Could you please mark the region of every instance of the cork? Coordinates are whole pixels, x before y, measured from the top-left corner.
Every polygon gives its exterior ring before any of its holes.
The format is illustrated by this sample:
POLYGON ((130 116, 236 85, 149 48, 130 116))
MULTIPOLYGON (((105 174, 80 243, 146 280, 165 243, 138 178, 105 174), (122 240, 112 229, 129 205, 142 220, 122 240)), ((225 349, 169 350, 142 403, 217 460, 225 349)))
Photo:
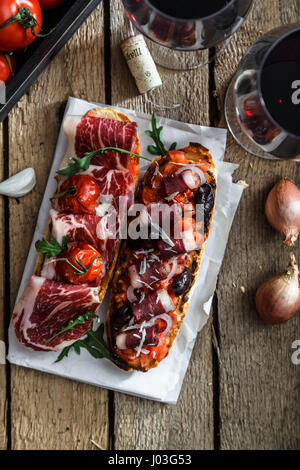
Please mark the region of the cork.
POLYGON ((162 85, 162 82, 153 59, 149 51, 143 35, 139 34, 139 35, 130 37, 121 43, 121 49, 125 58, 132 75, 134 78, 140 94, 144 94, 162 85))

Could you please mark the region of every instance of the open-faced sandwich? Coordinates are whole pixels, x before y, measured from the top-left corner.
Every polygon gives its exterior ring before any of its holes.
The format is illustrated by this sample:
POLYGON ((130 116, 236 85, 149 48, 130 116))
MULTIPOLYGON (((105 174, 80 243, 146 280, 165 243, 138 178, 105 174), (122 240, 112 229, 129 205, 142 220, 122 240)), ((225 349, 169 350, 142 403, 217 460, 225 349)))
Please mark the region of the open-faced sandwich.
POLYGON ((135 200, 144 206, 136 217, 131 218, 128 228, 129 238, 122 248, 114 277, 109 309, 107 316, 107 332, 109 346, 112 354, 120 359, 119 363, 126 370, 139 370, 145 372, 159 364, 168 354, 178 334, 184 318, 200 267, 203 248, 209 234, 215 204, 216 188, 215 166, 209 151, 199 144, 192 143, 187 147, 177 151, 169 151, 166 156, 158 157, 149 167, 137 192, 135 200))
POLYGON ((121 199, 129 208, 132 204, 139 171, 139 158, 140 146, 136 123, 120 112, 110 108, 98 108, 88 112, 85 116, 71 116, 66 118, 64 128, 69 144, 66 154, 57 173, 57 190, 51 200, 50 221, 43 238, 35 244, 39 253, 35 271, 14 310, 12 320, 18 340, 25 346, 34 350, 45 351, 56 351, 70 345, 79 339, 88 331, 106 292, 118 255, 120 243, 119 228, 120 221, 118 217, 121 199), (109 229, 113 217, 115 221, 113 234, 109 229))

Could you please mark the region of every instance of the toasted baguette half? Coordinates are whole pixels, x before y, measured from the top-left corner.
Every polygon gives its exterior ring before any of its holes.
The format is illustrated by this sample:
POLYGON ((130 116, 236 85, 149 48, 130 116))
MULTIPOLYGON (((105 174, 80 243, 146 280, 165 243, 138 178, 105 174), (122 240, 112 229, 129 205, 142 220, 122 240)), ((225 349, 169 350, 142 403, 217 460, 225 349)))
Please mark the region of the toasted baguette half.
MULTIPOLYGON (((121 112, 111 108, 98 107, 87 112, 86 116, 94 117, 98 117, 117 120, 125 122, 131 121, 125 114, 121 112)), ((105 275, 102 281, 98 291, 99 301, 102 302, 106 292, 109 283, 112 277, 117 259, 119 254, 120 244, 119 247, 116 251, 113 262, 111 268, 105 275)), ((40 276, 45 258, 45 256, 41 253, 39 253, 37 259, 34 272, 35 276, 40 276)), ((139 158, 135 157, 131 157, 135 165, 135 184, 137 185, 138 178, 139 162, 139 158)), ((52 228, 50 219, 46 228, 44 234, 45 239, 49 240, 51 234, 52 228)), ((136 141, 133 148, 132 152, 139 154, 140 152, 140 139, 137 133, 136 141)))
MULTIPOLYGON (((116 346, 111 328, 111 320, 116 307, 114 299, 119 290, 120 282, 126 273, 129 266, 130 257, 129 250, 125 241, 120 251, 120 254, 112 285, 112 290, 108 312, 106 321, 108 342, 112 355, 118 358, 118 366, 128 371, 135 370, 145 372, 159 365, 160 361, 153 359, 147 366, 143 366, 140 360, 133 363, 126 362, 120 353, 120 351, 116 346)), ((209 235, 215 206, 215 202, 214 204, 207 228, 204 235, 204 242, 200 251, 193 251, 188 254, 188 260, 186 267, 190 269, 194 277, 191 287, 187 293, 178 297, 178 303, 175 311, 177 315, 177 323, 176 327, 171 329, 167 335, 166 342, 168 349, 167 357, 177 336, 178 336, 182 323, 188 308, 189 304, 201 265, 201 261, 205 244, 209 235)), ((215 165, 208 149, 197 143, 190 143, 190 145, 182 149, 185 153, 190 164, 202 161, 210 163, 210 168, 206 175, 207 181, 212 187, 214 194, 214 202, 216 197, 216 176, 215 165)), ((136 202, 140 202, 143 188, 149 184, 157 163, 160 166, 164 164, 168 156, 164 157, 157 157, 148 168, 141 183, 136 192, 136 202)))

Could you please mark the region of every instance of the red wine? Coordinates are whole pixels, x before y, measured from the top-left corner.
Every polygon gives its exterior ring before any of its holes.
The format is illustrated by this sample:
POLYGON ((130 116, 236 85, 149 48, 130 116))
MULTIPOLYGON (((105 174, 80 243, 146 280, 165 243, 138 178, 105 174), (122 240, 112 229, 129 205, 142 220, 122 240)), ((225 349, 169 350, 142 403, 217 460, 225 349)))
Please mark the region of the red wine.
POLYGON ((232 3, 232 0, 165 0, 149 0, 149 4, 150 3, 160 11, 168 15, 176 18, 187 19, 198 19, 206 17, 212 15, 217 12, 224 8, 227 4, 232 3))
POLYGON ((281 41, 270 53, 264 65, 261 76, 261 86, 262 96, 268 111, 273 119, 281 128, 290 133, 300 136, 300 32, 296 32, 281 41))

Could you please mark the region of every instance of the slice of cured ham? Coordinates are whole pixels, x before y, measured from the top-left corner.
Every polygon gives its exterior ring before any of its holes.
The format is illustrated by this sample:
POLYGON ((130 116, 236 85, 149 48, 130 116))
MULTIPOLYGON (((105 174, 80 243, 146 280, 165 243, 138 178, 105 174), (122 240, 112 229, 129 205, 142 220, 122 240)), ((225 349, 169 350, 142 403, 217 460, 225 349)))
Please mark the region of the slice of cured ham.
POLYGON ((162 259, 168 259, 175 256, 179 254, 188 253, 194 250, 200 250, 202 246, 204 239, 203 235, 199 232, 192 230, 186 230, 181 233, 181 238, 176 239, 171 236, 172 245, 164 240, 158 240, 157 245, 160 255, 162 259))
MULTIPOLYGON (((96 248, 101 253, 103 260, 102 274, 110 270, 115 254, 116 249, 119 243, 118 225, 115 225, 117 232, 110 234, 110 232, 106 238, 106 233, 103 227, 103 217, 88 215, 62 213, 51 209, 50 214, 52 225, 52 234, 61 245, 65 235, 70 242, 85 242, 90 244, 96 248)), ((46 261, 41 275, 51 279, 56 279, 55 270, 52 263, 46 264, 46 261)))
POLYGON ((134 317, 137 322, 143 321, 149 318, 160 314, 166 312, 170 312, 175 308, 171 298, 166 290, 162 289, 158 291, 151 292, 144 297, 142 301, 137 301, 132 303, 132 312, 134 317))
MULTIPOLYGON (((134 198, 135 183, 133 175, 127 171, 115 170, 109 170, 105 167, 101 166, 90 165, 89 169, 79 174, 91 175, 96 180, 100 194, 100 202, 108 201, 118 210, 127 205, 128 209, 132 205, 134 198)), ((57 193, 59 193, 61 186, 67 179, 65 176, 59 175, 56 177, 58 184, 57 193)), ((59 210, 58 198, 52 200, 52 208, 59 210)), ((101 207, 99 209, 101 212, 101 207)))
MULTIPOLYGON (((69 145, 66 157, 64 161, 65 164, 70 156, 81 158, 85 156, 85 153, 106 147, 114 147, 121 148, 125 150, 131 151, 136 140, 137 132, 137 124, 134 122, 126 122, 97 117, 83 116, 70 116, 65 119, 64 130, 68 138, 69 145)), ((103 155, 95 156, 91 164, 104 166, 110 169, 129 170, 130 156, 120 152, 107 151, 103 155)))
MULTIPOLYGON (((135 348, 139 347, 140 344, 143 338, 143 332, 139 329, 133 329, 117 336, 116 341, 117 345, 119 349, 135 348)), ((159 340, 157 334, 159 329, 157 323, 151 327, 145 329, 145 336, 143 342, 143 346, 151 345, 152 346, 156 346, 159 340)))
POLYGON ((71 344, 83 336, 91 328, 91 320, 86 320, 84 324, 77 325, 74 329, 66 331, 58 336, 48 343, 46 342, 56 334, 71 321, 88 312, 96 313, 99 306, 99 300, 97 294, 97 289, 89 287, 70 285, 48 280, 42 277, 32 276, 22 296, 14 309, 12 320, 18 340, 27 347, 39 351, 57 351, 71 344))
POLYGON ((134 264, 129 268, 128 273, 130 278, 131 284, 134 288, 141 288, 145 286, 145 284, 151 285, 152 283, 167 278, 167 272, 161 261, 152 262, 145 257, 143 260, 134 264))

